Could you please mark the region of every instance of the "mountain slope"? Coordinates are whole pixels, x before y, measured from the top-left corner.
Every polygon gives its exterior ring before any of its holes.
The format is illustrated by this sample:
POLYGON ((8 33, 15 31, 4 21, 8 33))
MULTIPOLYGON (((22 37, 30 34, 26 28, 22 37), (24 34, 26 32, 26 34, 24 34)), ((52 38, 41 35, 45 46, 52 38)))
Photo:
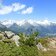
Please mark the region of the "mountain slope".
POLYGON ((6 26, 0 23, 0 31, 3 31, 8 30, 6 26))
MULTIPOLYGON (((10 30, 16 33, 23 32, 21 33, 31 34, 33 32, 38 31, 40 34, 40 36, 55 35, 56 35, 56 23, 55 22, 51 22, 46 20, 42 21, 30 20, 26 20, 16 21, 12 21, 8 20, 10 21, 3 21, 1 24, 8 28, 8 30, 10 30)), ((1 27, 0 26, 0 28, 1 28, 1 27)))

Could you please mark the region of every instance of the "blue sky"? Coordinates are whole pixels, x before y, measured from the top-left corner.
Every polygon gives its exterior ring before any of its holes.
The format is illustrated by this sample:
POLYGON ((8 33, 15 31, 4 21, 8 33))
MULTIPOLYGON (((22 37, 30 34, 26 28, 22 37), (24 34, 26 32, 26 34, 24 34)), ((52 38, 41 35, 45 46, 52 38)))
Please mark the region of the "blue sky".
POLYGON ((13 20, 18 20, 27 19, 25 20, 30 19, 34 19, 37 20, 35 19, 39 20, 43 20, 47 19, 53 21, 55 21, 56 19, 56 0, 0 0, 0 20, 12 19, 13 20))

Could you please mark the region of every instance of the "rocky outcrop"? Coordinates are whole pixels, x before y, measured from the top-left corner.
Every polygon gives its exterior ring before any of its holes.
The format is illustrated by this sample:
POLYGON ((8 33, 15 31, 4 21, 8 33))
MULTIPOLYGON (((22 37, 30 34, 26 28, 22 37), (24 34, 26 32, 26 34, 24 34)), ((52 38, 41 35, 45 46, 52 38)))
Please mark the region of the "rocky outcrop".
POLYGON ((43 46, 41 43, 38 43, 37 46, 38 50, 46 51, 48 50, 44 47, 43 46))
POLYGON ((9 31, 5 31, 4 34, 4 36, 8 38, 12 38, 15 34, 13 32, 9 31))
POLYGON ((18 35, 14 35, 12 38, 12 39, 15 43, 18 47, 19 45, 19 41, 20 37, 18 35))
MULTIPOLYGON (((46 51, 56 49, 56 38, 48 38, 47 41, 48 39, 48 44, 47 42, 48 47, 45 46, 45 47, 39 42, 37 45, 38 50, 46 51)), ((44 39, 45 39, 45 38, 44 37, 44 39)), ((45 42, 45 44, 46 44, 46 43, 45 42)))
POLYGON ((14 33, 10 31, 6 31, 4 32, 0 32, 0 41, 4 41, 6 39, 10 39, 15 42, 16 46, 19 46, 19 41, 20 37, 19 36, 14 34, 14 33))

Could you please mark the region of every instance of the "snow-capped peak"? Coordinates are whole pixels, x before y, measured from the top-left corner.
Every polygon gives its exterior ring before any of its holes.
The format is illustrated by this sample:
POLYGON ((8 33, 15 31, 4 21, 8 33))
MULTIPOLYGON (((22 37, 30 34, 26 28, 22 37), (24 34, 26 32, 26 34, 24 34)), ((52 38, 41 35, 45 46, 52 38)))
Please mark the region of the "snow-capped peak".
POLYGON ((39 21, 35 22, 38 24, 45 25, 50 25, 51 22, 47 20, 43 20, 45 21, 39 21))
POLYGON ((2 21, 2 24, 6 26, 7 27, 9 27, 15 23, 20 26, 24 24, 25 22, 25 20, 19 20, 21 21, 15 20, 6 20, 2 21))
POLYGON ((16 21, 15 23, 20 26, 24 24, 25 24, 26 21, 24 20, 19 20, 21 21, 16 21))
POLYGON ((2 21, 2 24, 6 26, 7 27, 8 27, 14 23, 14 20, 6 20, 2 21))
POLYGON ((28 20, 29 23, 33 25, 39 24, 42 25, 50 25, 52 23, 50 21, 46 20, 41 21, 35 20, 28 20))
POLYGON ((40 24, 41 25, 50 25, 51 23, 51 21, 45 20, 41 21, 35 20, 29 19, 31 20, 27 20, 23 19, 25 20, 8 20, 2 21, 2 24, 6 26, 6 27, 10 27, 11 25, 15 23, 20 26, 24 25, 26 22, 30 23, 30 24, 35 26, 36 25, 40 24))

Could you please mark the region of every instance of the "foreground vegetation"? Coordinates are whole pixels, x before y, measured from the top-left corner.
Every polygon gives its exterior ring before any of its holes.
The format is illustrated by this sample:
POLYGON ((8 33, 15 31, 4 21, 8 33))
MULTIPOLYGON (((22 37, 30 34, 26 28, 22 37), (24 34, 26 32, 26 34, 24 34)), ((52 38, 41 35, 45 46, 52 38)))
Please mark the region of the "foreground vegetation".
MULTIPOLYGON (((41 50, 38 50, 37 46, 36 46, 38 43, 39 42, 44 46, 46 47, 48 42, 47 43, 47 38, 42 38, 38 39, 35 37, 39 34, 36 32, 32 34, 28 36, 27 36, 24 34, 20 33, 19 36, 22 37, 18 40, 19 42, 19 46, 15 46, 17 45, 12 41, 10 39, 6 39, 2 41, 0 41, 0 56, 56 56, 56 52, 55 54, 56 50, 46 51, 45 52, 41 50)), ((1 40, 2 38, 3 37, 0 38, 1 40)))

